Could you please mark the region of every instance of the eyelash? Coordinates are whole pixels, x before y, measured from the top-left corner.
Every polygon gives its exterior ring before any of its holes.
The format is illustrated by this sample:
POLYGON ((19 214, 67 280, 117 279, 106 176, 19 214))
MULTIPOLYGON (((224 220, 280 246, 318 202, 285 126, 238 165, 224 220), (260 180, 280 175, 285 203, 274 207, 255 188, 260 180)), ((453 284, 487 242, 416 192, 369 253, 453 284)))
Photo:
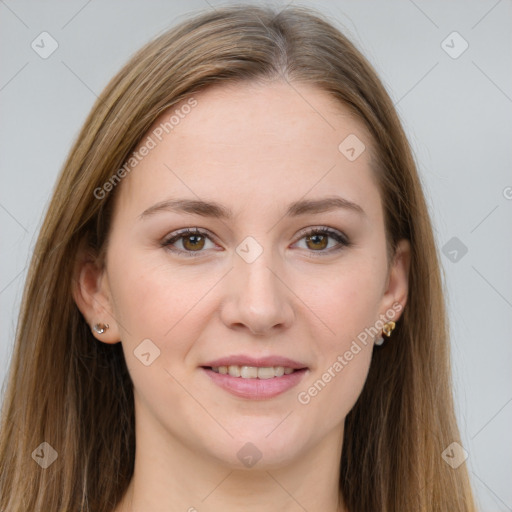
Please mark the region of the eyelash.
MULTIPOLYGON (((351 246, 352 244, 345 235, 328 227, 324 226, 319 228, 313 228, 301 234, 301 237, 296 241, 299 241, 306 237, 309 237, 317 235, 327 235, 335 240, 339 245, 336 247, 326 250, 310 251, 312 253, 311 257, 321 257, 351 246)), ((198 257, 205 251, 187 251, 172 247, 172 244, 179 240, 188 236, 203 236, 213 241, 206 231, 196 228, 186 228, 172 235, 161 243, 162 247, 166 248, 172 252, 184 254, 188 257, 198 257)))

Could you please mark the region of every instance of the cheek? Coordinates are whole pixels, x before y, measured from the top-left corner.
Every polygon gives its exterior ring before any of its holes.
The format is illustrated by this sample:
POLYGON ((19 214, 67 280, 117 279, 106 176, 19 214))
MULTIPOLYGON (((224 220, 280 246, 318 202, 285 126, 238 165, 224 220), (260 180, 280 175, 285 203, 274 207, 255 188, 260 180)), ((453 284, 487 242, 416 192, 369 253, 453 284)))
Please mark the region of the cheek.
POLYGON ((369 337, 362 341, 358 335, 370 324, 367 312, 361 311, 357 312, 351 309, 342 311, 338 318, 345 317, 346 321, 331 322, 337 336, 327 336, 317 345, 319 357, 316 366, 308 379, 300 388, 297 393, 297 401, 320 429, 326 429, 333 428, 341 422, 354 406, 365 384, 373 352, 373 342, 369 337))
POLYGON ((322 415, 322 421, 326 422, 322 428, 335 425, 343 419, 353 407, 359 396, 366 380, 373 352, 373 339, 368 333, 379 319, 380 285, 382 278, 380 267, 370 260, 365 261, 362 257, 359 262, 336 274, 323 291, 316 287, 308 302, 312 310, 316 312, 326 327, 317 339, 319 357, 317 366, 309 379, 301 387, 297 395, 298 403, 307 410, 329 411, 328 416, 322 415))
POLYGON ((359 344, 359 347, 353 346, 347 350, 335 355, 323 369, 313 378, 308 387, 304 387, 298 392, 297 399, 300 407, 304 408, 305 414, 316 420, 318 427, 324 430, 336 427, 341 423, 353 407, 360 395, 366 381, 372 355, 372 346, 359 344))
POLYGON ((209 276, 192 269, 177 268, 162 264, 152 265, 150 261, 143 262, 125 260, 115 267, 112 274, 111 285, 116 317, 120 322, 124 336, 123 341, 143 337, 153 337, 164 343, 186 327, 193 328, 192 317, 198 318, 196 312, 201 300, 214 285, 216 280, 211 274, 209 276))
POLYGON ((328 278, 320 280, 319 285, 311 286, 304 280, 297 295, 307 298, 305 302, 321 321, 320 325, 326 345, 336 351, 341 350, 362 332, 377 321, 381 297, 381 285, 382 279, 381 270, 370 261, 365 263, 362 258, 356 263, 348 264, 336 272, 331 272, 328 278))
POLYGON ((187 399, 175 381, 182 382, 192 370, 194 347, 211 316, 214 306, 215 287, 226 271, 206 272, 198 267, 171 265, 160 257, 153 259, 136 255, 112 261, 112 270, 109 274, 115 310, 115 317, 120 325, 120 334, 127 364, 136 388, 144 395, 149 397, 155 394, 171 403, 177 403, 187 399), (145 366, 144 362, 150 362, 150 366, 145 366))
POLYGON ((166 417, 165 421, 172 423, 166 412, 179 408, 183 413, 178 421, 187 423, 186 414, 201 414, 200 410, 191 409, 190 395, 178 384, 184 382, 190 369, 186 365, 186 357, 204 326, 197 319, 206 317, 200 306, 204 305, 201 300, 214 285, 216 281, 211 277, 196 278, 182 269, 173 269, 160 263, 153 264, 149 258, 143 263, 135 258, 121 260, 112 260, 112 269, 109 274, 114 305, 114 315, 120 326, 120 334, 126 361, 139 400, 147 408, 152 409, 154 415, 166 417))
POLYGON ((153 402, 166 404, 169 408, 173 404, 179 404, 184 397, 179 393, 173 377, 180 382, 186 369, 182 363, 188 351, 197 326, 190 322, 188 313, 198 299, 199 292, 160 267, 145 265, 127 258, 112 266, 113 270, 109 274, 114 307, 114 314, 119 327, 125 360, 139 398, 149 408, 153 402))

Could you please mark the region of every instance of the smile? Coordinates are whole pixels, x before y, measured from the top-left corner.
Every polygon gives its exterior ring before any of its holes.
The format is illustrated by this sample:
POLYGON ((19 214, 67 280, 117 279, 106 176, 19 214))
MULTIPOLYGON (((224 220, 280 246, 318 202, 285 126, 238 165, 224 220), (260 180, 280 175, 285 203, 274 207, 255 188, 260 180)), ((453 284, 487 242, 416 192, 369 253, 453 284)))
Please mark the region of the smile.
POLYGON ((277 377, 281 377, 286 374, 290 374, 296 371, 292 368, 280 366, 270 367, 243 366, 235 365, 231 365, 227 366, 211 367, 214 372, 225 375, 229 375, 233 377, 240 377, 246 379, 269 379, 277 377))

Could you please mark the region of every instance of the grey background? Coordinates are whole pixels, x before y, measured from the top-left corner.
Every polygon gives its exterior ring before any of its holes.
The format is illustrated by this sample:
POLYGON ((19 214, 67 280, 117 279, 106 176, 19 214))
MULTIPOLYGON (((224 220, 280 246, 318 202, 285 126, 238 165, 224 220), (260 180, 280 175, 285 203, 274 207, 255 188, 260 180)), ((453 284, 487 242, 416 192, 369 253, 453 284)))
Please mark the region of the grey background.
MULTIPOLYGON (((482 512, 512 511, 512 343, 512 230, 512 182, 510 145, 512 141, 512 4, 510 0, 472 1, 363 1, 299 2, 320 9, 348 35, 374 65, 396 105, 417 159, 434 223, 436 237, 443 254, 452 338, 452 351, 457 413, 471 478, 482 512), (455 30, 468 42, 469 48, 456 59, 447 54, 441 43, 455 30)), ((181 20, 188 12, 222 5, 212 1, 50 1, 0 0, 0 234, 0 382, 4 380, 12 352, 15 325, 29 258, 59 170, 96 96, 132 53, 150 39, 181 20), (48 31, 60 46, 51 56, 44 60, 30 46, 42 31, 48 31)), ((462 48, 460 39, 447 39, 454 53, 462 48)))

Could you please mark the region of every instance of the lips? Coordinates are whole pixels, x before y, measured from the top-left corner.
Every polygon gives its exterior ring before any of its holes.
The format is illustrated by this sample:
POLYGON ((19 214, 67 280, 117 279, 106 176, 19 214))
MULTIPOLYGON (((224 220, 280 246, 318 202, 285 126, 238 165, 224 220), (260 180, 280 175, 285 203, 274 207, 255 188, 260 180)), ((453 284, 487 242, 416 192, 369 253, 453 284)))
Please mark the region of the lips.
POLYGON ((259 400, 272 398, 294 387, 303 379, 309 368, 301 362, 280 356, 271 356, 259 358, 243 355, 236 355, 210 361, 201 367, 204 372, 216 385, 235 396, 248 399, 259 400), (266 375, 260 377, 262 369, 266 375))

